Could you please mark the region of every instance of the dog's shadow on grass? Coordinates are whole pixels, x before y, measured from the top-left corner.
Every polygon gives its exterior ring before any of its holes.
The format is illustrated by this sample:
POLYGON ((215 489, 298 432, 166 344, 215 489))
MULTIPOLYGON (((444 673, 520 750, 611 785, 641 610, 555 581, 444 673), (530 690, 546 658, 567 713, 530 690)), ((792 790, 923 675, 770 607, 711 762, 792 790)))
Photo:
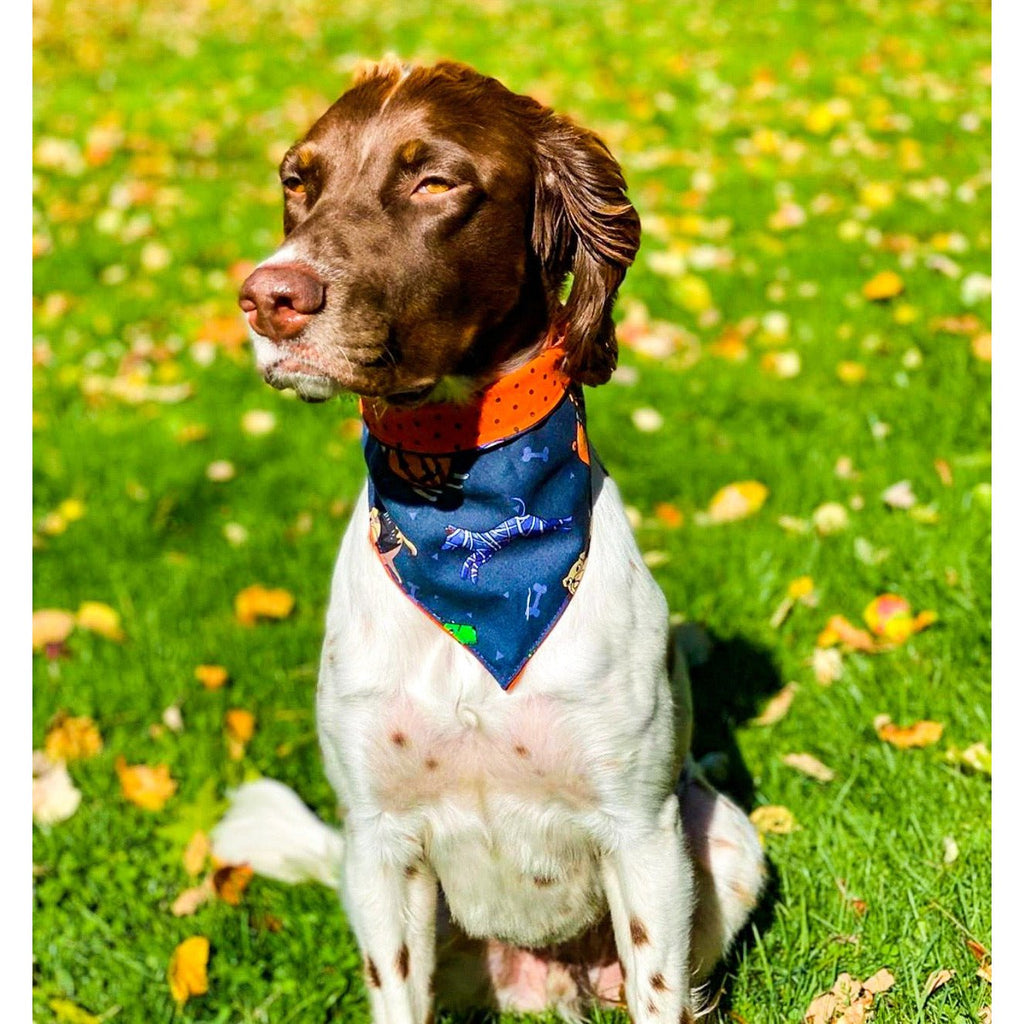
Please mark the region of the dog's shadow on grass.
MULTIPOLYGON (((680 645, 686 653, 691 686, 694 729, 691 752, 714 785, 748 812, 753 809, 755 785, 736 741, 736 729, 759 714, 765 699, 781 690, 782 679, 769 651, 742 637, 719 638, 692 623, 677 628, 680 645)), ((756 909, 737 937, 728 955, 716 968, 705 990, 709 999, 716 1005, 720 1021, 727 1019, 731 1000, 730 976, 753 948, 756 936, 764 935, 773 923, 779 898, 778 872, 769 859, 767 863, 767 882, 756 909)))

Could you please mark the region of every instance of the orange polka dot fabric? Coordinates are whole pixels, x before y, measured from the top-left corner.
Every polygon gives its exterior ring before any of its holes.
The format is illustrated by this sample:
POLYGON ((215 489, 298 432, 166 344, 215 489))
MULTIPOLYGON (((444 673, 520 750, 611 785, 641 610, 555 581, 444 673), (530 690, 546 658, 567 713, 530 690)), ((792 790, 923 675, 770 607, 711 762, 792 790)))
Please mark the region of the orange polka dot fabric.
POLYGON ((484 447, 514 436, 536 425, 558 406, 572 382, 560 369, 565 351, 559 346, 551 346, 514 372, 502 378, 466 404, 448 403, 430 404, 411 409, 386 407, 378 413, 368 402, 361 402, 362 415, 369 431, 381 443, 400 450, 434 455, 467 451, 484 447))

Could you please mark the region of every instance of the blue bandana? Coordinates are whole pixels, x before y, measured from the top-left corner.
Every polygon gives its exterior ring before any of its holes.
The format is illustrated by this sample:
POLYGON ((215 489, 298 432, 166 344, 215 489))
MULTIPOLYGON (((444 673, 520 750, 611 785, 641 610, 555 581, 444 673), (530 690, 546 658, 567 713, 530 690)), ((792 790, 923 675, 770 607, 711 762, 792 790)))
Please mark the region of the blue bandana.
MULTIPOLYGON (((363 441, 369 476, 370 538, 390 576, 409 598, 477 658, 504 690, 510 687, 572 599, 582 576, 590 539, 591 485, 582 391, 567 383, 548 400, 549 408, 535 406, 529 414, 540 422, 483 445, 431 454, 385 443, 372 432, 378 424, 368 415, 363 441)), ((439 411, 445 418, 480 414, 480 409, 452 406, 439 411)), ((429 405, 418 412, 427 420, 439 410, 429 405)))

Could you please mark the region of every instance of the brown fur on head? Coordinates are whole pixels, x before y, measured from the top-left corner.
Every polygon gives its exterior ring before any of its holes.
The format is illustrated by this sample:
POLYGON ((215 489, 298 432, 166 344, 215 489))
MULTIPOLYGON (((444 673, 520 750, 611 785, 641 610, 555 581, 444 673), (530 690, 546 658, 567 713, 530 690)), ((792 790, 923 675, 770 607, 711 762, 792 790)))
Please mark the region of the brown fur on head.
POLYGON ((343 389, 396 402, 426 400, 454 376, 473 385, 486 383, 503 363, 537 350, 554 332, 562 335, 567 372, 583 384, 603 384, 614 369, 617 354, 611 312, 615 294, 639 244, 639 218, 626 198, 621 169, 596 135, 466 66, 450 62, 411 67, 388 61, 359 69, 352 86, 287 153, 280 167, 285 199, 285 244, 243 286, 243 302, 254 330, 258 361, 270 383, 295 387, 303 397, 322 398, 343 389), (574 281, 564 306, 559 295, 570 272, 574 281))

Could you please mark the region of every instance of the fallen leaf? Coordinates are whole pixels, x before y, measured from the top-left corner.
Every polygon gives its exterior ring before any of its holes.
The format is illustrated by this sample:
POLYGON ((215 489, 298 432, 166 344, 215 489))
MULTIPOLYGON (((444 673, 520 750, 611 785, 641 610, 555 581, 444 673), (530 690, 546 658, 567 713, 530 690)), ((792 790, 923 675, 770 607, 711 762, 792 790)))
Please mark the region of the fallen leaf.
POLYGON ((51 999, 48 1004, 54 1014, 54 1018, 57 1024, 101 1024, 102 1018, 93 1014, 71 1001, 64 999, 51 999))
POLYGON ((766 726, 774 724, 783 718, 789 710, 798 688, 797 683, 789 682, 768 701, 760 715, 751 720, 750 724, 760 726, 766 726))
POLYGON ((163 764, 154 767, 143 764, 128 766, 123 756, 118 756, 115 762, 115 768, 119 777, 123 795, 131 802, 147 810, 156 811, 160 810, 177 789, 177 782, 171 778, 168 766, 163 764))
POLYGON ((50 761, 43 751, 34 751, 33 756, 33 785, 32 790, 33 812, 33 820, 42 825, 52 825, 68 819, 76 812, 81 800, 81 793, 74 785, 63 761, 50 761))
POLYGON ((992 338, 991 333, 986 332, 973 337, 970 344, 972 354, 979 360, 985 362, 992 362, 992 338))
POLYGON ((236 470, 233 464, 227 460, 218 460, 209 464, 206 469, 206 477, 213 482, 227 482, 233 479, 236 474, 236 470))
POLYGON ((765 485, 756 481, 743 481, 727 485, 716 492, 710 501, 706 515, 707 521, 716 524, 731 522, 745 518, 757 512, 764 505, 769 492, 765 485))
POLYGON ((931 973, 925 983, 923 997, 923 1001, 927 1000, 936 990, 940 988, 953 978, 956 974, 955 970, 945 969, 938 969, 931 973))
POLYGON ((208 690, 215 690, 224 686, 229 678, 229 673, 225 667, 218 665, 204 665, 196 666, 194 674, 196 679, 208 690))
POLYGON ((917 502, 910 480, 902 480, 883 491, 882 498, 883 502, 891 508, 906 510, 912 508, 917 502))
POLYGON ((875 996, 889 989, 894 982, 892 974, 884 968, 863 983, 844 972, 841 973, 830 991, 818 995, 808 1007, 803 1018, 804 1024, 863 1024, 873 1015, 875 996))
POLYGON ((986 744, 982 742, 976 742, 963 750, 953 747, 946 751, 945 760, 951 764, 987 775, 991 777, 992 773, 992 756, 986 744))
POLYGON ((941 723, 925 720, 903 727, 895 725, 887 715, 878 715, 873 723, 876 733, 880 739, 900 749, 919 748, 935 744, 941 738, 944 727, 941 723))
POLYGON ((765 805, 756 808, 750 813, 749 818, 761 834, 790 834, 800 828, 792 813, 788 808, 778 805, 765 805))
POLYGON ((232 906, 239 904, 243 893, 253 876, 253 870, 248 864, 225 864, 215 869, 212 875, 212 883, 217 896, 232 906))
POLYGON ((632 421, 636 429, 645 433, 652 433, 661 429, 664 423, 663 416, 655 409, 647 407, 642 407, 634 410, 631 416, 632 421))
POLYGON ((175 917, 192 916, 200 907, 214 896, 214 892, 210 875, 202 883, 182 891, 176 898, 171 906, 171 912, 175 917))
POLYGON ((103 749, 103 741, 95 722, 87 716, 73 717, 60 712, 55 717, 47 733, 44 746, 47 757, 52 761, 69 761, 93 757, 103 749))
POLYGON ((840 615, 834 615, 828 621, 825 628, 819 635, 816 642, 817 648, 825 648, 834 646, 838 644, 845 648, 870 653, 875 653, 878 649, 870 634, 853 626, 846 618, 840 615))
POLYGON ((75 628, 75 617, 71 612, 59 609, 40 609, 33 612, 32 623, 32 642, 33 650, 40 651, 52 645, 57 645, 63 643, 75 628))
POLYGON ((985 1005, 979 1009, 979 1024, 992 1024, 993 1017, 992 1016, 992 1010, 990 1005, 985 1005))
POLYGON ((247 626, 252 626, 260 619, 284 619, 292 612, 294 605, 294 597, 285 589, 269 589, 257 584, 244 589, 236 595, 234 603, 235 615, 240 623, 247 626))
POLYGON ((969 951, 978 963, 985 963, 988 959, 990 954, 987 948, 972 938, 967 938, 965 943, 969 951))
POLYGON ((196 830, 186 845, 182 857, 183 866, 190 876, 195 877, 200 874, 210 853, 210 842, 207 833, 202 830, 196 830))
POLYGON ((820 782, 831 782, 835 777, 835 772, 813 756, 805 753, 791 753, 783 756, 782 760, 784 764, 820 782))
POLYGON ((887 968, 883 968, 863 982, 863 987, 875 995, 887 991, 892 988, 895 983, 895 978, 887 968))
POLYGON ((255 719, 252 713, 244 709, 231 709, 226 712, 225 721, 229 757, 233 760, 239 760, 244 756, 245 746, 252 737, 255 726, 255 719))
POLYGON ((186 939, 176 947, 171 958, 168 971, 168 981, 173 999, 181 1006, 192 996, 205 994, 208 990, 207 966, 209 955, 209 941, 205 936, 197 935, 186 939))
POLYGON ((108 605, 95 601, 87 601, 82 603, 76 615, 76 623, 78 627, 97 633, 113 641, 120 642, 125 638, 121 626, 120 615, 108 605))
POLYGON ((889 300, 903 293, 905 289, 904 283, 901 277, 890 269, 879 273, 866 282, 862 289, 863 296, 871 301, 884 301, 889 300))
POLYGON ((849 385, 853 385, 861 383, 867 378, 868 371, 866 366, 862 363, 854 361, 841 361, 836 368, 836 374, 840 382, 849 385))
POLYGON ((656 505, 654 509, 654 516, 667 527, 674 529, 681 527, 684 521, 683 513, 673 504, 666 502, 661 502, 656 505))
POLYGON ((959 848, 954 838, 950 836, 943 837, 943 863, 947 865, 954 863, 957 859, 959 855, 959 848))
POLYGON ((841 677, 843 672, 842 656, 839 650, 835 648, 829 648, 815 647, 811 659, 812 670, 818 683, 822 685, 830 685, 841 677))
POLYGON ((845 506, 837 502, 827 502, 816 508, 812 514, 811 521, 817 533, 822 536, 830 536, 844 531, 849 526, 849 514, 845 506))
POLYGON ((976 972, 976 976, 991 985, 992 983, 992 967, 991 963, 980 965, 976 972))
POLYGON ((276 426, 276 417, 272 412, 265 410, 250 410, 242 415, 241 425, 244 433, 253 437, 263 436, 272 432, 276 426))
POLYGON ((870 630, 885 641, 891 643, 901 643, 914 633, 914 620, 909 602, 894 594, 886 593, 875 598, 864 608, 863 617, 870 630))

